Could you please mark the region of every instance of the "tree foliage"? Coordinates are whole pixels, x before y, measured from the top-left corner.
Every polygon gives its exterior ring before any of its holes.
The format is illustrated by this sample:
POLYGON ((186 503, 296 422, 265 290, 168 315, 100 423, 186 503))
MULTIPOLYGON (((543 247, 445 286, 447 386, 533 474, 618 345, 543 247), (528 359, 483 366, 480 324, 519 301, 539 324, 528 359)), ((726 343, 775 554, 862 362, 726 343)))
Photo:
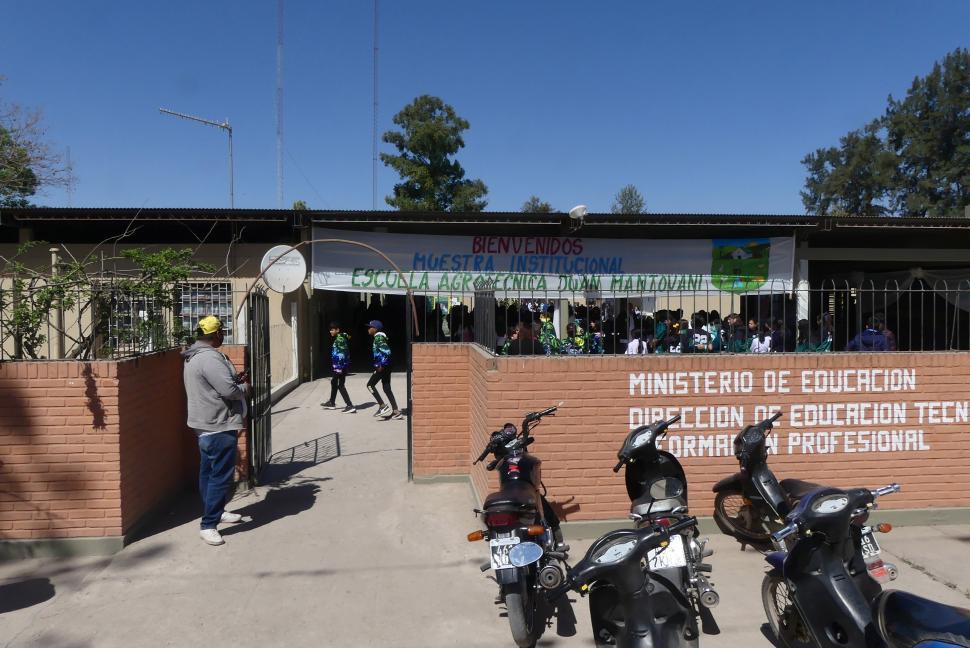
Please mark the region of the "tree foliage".
POLYGON ((958 48, 935 65, 928 75, 915 78, 903 99, 897 100, 890 95, 885 113, 861 129, 842 136, 839 146, 819 149, 802 159, 808 173, 801 196, 807 212, 825 215, 891 215, 915 217, 960 215, 970 203, 970 51, 958 48))
POLYGON ((405 107, 392 119, 401 131, 386 131, 382 140, 396 147, 398 155, 381 153, 381 161, 398 173, 402 181, 394 186, 393 195, 386 197, 387 204, 403 211, 482 211, 486 205, 487 186, 480 180, 466 180, 464 168, 453 158, 464 145, 462 133, 470 127, 469 123, 457 115, 453 108, 437 97, 422 95, 405 107))
POLYGON ((67 183, 67 172, 59 155, 55 154, 46 141, 46 132, 40 111, 27 109, 18 104, 5 101, 0 96, 0 206, 24 206, 28 204, 28 198, 43 186, 57 186, 67 183))
POLYGON ((554 212, 554 209, 550 203, 541 200, 538 196, 532 195, 522 206, 521 211, 525 213, 550 213, 554 212))
POLYGON ((306 202, 302 200, 296 200, 292 205, 292 210, 297 211, 305 211, 310 210, 306 202))
POLYGON ((639 214, 645 212, 645 201, 642 195, 634 185, 628 184, 621 189, 615 196, 611 208, 611 212, 617 214, 639 214))

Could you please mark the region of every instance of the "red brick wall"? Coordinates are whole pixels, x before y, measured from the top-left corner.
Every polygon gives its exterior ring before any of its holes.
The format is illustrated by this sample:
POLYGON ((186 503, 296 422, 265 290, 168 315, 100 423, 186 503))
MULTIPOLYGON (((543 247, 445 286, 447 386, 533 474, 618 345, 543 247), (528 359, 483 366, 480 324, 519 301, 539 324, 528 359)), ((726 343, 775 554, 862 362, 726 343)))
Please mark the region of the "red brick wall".
MULTIPOLYGON (((114 536, 123 535, 149 510, 196 478, 198 446, 185 425, 185 396, 181 377, 182 365, 178 350, 114 362, 35 361, 0 363, 0 540, 114 536)), ((228 356, 241 365, 245 347, 227 347, 228 356)))
MULTIPOLYGON (((776 426, 779 453, 770 455, 769 463, 780 478, 795 477, 838 485, 879 485, 898 480, 904 491, 881 502, 886 509, 970 506, 970 476, 963 468, 970 457, 970 409, 964 386, 970 378, 970 354, 809 354, 548 358, 492 358, 476 347, 467 344, 464 359, 455 357, 454 345, 449 345, 450 358, 469 367, 467 387, 472 422, 437 427, 434 470, 429 472, 423 453, 428 446, 415 447, 415 474, 470 474, 479 499, 495 486, 495 476, 480 466, 470 469, 470 463, 487 441, 487 433, 507 421, 520 422, 523 413, 563 402, 559 414, 536 429, 533 452, 543 459, 543 477, 551 499, 561 506, 570 520, 624 518, 630 507, 622 476, 611 471, 618 449, 629 430, 638 424, 637 408, 732 407, 746 425, 756 421, 756 406, 778 406, 785 415, 776 426), (913 378, 897 391, 838 393, 816 393, 816 372, 860 371, 895 371, 913 378), (860 404, 906 407, 905 415, 893 422, 875 425, 846 422, 806 426, 808 408, 860 404), (685 394, 640 394, 639 382, 631 386, 631 375, 684 372, 685 394), (720 394, 719 374, 714 375, 710 394, 703 373, 698 373, 696 389, 690 372, 720 372, 747 372, 751 391, 720 394), (769 387, 781 371, 788 371, 788 392, 765 391, 769 387), (895 448, 891 434, 869 438, 867 430, 913 430, 897 435, 895 448), (923 405, 921 421, 917 403, 951 401, 955 404, 935 409, 923 405), (463 428, 471 441, 464 457, 458 435, 463 428), (802 391, 801 374, 807 371, 809 392, 802 391), (878 450, 881 439, 884 451, 864 451, 867 440, 878 450), (448 465, 442 449, 460 460, 448 465)), ((710 514, 713 501, 711 485, 738 470, 730 442, 739 429, 732 422, 703 429, 706 420, 688 415, 682 428, 670 430, 670 448, 679 452, 693 439, 693 456, 681 457, 688 475, 692 513, 710 514), (711 443, 697 457, 701 442, 711 443)), ((415 364, 415 435, 418 431, 418 414, 429 407, 432 394, 417 389, 417 384, 442 386, 434 374, 440 364, 415 364)), ((436 357, 438 345, 416 345, 415 357, 436 357)), ((451 390, 462 391, 454 375, 451 390)))
POLYGON ((416 407, 412 418, 415 474, 426 475, 465 473, 468 469, 460 470, 456 468, 466 460, 469 454, 469 397, 468 393, 469 375, 467 344, 421 344, 414 346, 413 362, 412 399, 417 404, 420 395, 421 407, 416 407))

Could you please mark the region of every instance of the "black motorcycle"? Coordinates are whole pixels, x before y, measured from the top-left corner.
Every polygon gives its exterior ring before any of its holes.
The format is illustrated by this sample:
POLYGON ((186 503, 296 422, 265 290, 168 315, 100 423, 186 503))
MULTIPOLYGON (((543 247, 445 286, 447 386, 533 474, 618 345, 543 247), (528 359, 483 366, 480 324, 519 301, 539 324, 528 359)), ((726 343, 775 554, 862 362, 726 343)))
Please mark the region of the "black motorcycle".
POLYGON ((814 646, 820 648, 937 648, 970 646, 970 610, 951 607, 898 591, 879 591, 874 597, 862 591, 847 568, 847 556, 854 553, 853 520, 867 516, 877 497, 899 491, 899 486, 895 484, 873 491, 863 488, 843 490, 825 486, 805 495, 788 515, 785 526, 772 535, 777 542, 794 537, 795 543, 788 552, 773 552, 766 557, 771 569, 762 582, 762 597, 769 624, 781 645, 790 648, 814 646))
POLYGON ((511 422, 492 434, 486 447, 473 465, 482 461, 491 453, 495 457, 486 467, 489 471, 499 469, 500 490, 486 497, 482 508, 474 511, 483 517, 486 528, 468 534, 468 541, 487 539, 490 545, 491 561, 482 565, 482 571, 493 570, 507 609, 508 618, 514 640, 518 646, 528 648, 534 645, 546 620, 538 613, 540 588, 554 589, 563 582, 564 572, 561 565, 567 558, 568 547, 563 541, 558 519, 545 497, 545 488, 541 481, 541 460, 528 452, 527 448, 534 440, 529 430, 544 417, 555 413, 557 406, 527 414, 523 420, 520 433, 511 422))
MULTIPOLYGON (((746 426, 734 439, 734 453, 740 464, 740 471, 714 485, 715 501, 714 519, 721 531, 737 539, 743 548, 748 544, 761 552, 787 548, 773 543, 771 534, 784 526, 783 519, 804 495, 817 489, 821 485, 796 479, 778 480, 768 466, 767 438, 773 428, 773 423, 783 415, 779 412, 755 425, 746 426)), ((853 557, 852 570, 882 582, 894 580, 898 573, 894 564, 884 562, 879 558, 881 550, 873 532, 891 528, 888 524, 874 527, 857 524, 852 531, 857 550, 853 557)))
MULTIPOLYGON (((602 612, 592 598, 596 591, 608 586, 615 594, 611 616, 621 619, 608 643, 601 637, 596 637, 596 645, 614 645, 620 648, 655 648, 684 645, 683 624, 667 618, 682 616, 684 602, 678 599, 679 589, 654 572, 644 572, 642 564, 675 546, 682 534, 696 527, 696 518, 685 517, 667 526, 659 525, 613 531, 604 535, 593 543, 582 560, 567 572, 565 582, 548 593, 549 601, 554 602, 571 589, 584 594, 589 592, 591 613, 594 617, 602 612)), ((657 486, 658 492, 674 486, 672 478, 661 478, 657 486)), ((692 643, 686 645, 696 645, 696 636, 692 643)))
MULTIPOLYGON (((653 584, 654 624, 668 628, 666 645, 696 646, 699 634, 698 623, 701 607, 712 608, 718 604, 719 597, 707 577, 712 568, 702 561, 713 553, 706 549, 706 541, 699 540, 696 526, 687 526, 683 533, 672 536, 666 547, 649 555, 643 567, 653 584)), ((688 508, 687 480, 682 466, 673 455, 657 448, 657 442, 680 417, 676 416, 667 421, 662 420, 635 429, 629 433, 617 455, 618 461, 613 470, 617 472, 626 465, 625 482, 631 505, 630 517, 638 528, 668 527, 687 518, 688 508)), ((607 645, 621 630, 624 620, 619 613, 624 606, 616 604, 620 595, 609 581, 600 581, 590 587, 590 606, 595 640, 601 645, 607 645)))

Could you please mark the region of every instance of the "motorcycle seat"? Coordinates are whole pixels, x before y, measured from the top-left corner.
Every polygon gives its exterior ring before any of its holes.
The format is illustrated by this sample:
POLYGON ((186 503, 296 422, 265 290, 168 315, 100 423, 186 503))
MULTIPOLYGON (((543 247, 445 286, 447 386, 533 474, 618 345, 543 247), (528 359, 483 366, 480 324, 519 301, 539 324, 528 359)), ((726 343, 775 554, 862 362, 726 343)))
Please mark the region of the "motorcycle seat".
POLYGON ((669 498, 657 500, 647 494, 634 500, 631 504, 631 513, 643 516, 649 515, 653 516, 664 513, 669 513, 678 507, 685 506, 686 502, 681 498, 669 498))
POLYGON ((794 500, 800 499, 809 493, 822 487, 822 485, 797 479, 784 479, 780 481, 780 485, 789 496, 794 500))
POLYGON ((951 606, 936 602, 900 590, 885 590, 873 602, 873 615, 880 633, 886 642, 893 648, 914 648, 918 646, 954 646, 970 648, 970 610, 951 606))
POLYGON ((484 500, 483 509, 487 511, 499 511, 518 512, 536 510, 537 504, 537 496, 535 488, 526 481, 510 481, 503 485, 500 491, 489 494, 484 500))

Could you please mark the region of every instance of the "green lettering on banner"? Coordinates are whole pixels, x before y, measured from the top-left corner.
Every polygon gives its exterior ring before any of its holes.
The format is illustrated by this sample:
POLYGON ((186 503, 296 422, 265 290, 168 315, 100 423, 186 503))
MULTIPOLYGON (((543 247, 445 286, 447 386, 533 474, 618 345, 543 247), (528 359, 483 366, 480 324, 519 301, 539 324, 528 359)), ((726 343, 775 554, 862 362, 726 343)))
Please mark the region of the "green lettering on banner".
POLYGON ((428 272, 423 272, 418 282, 417 289, 429 289, 429 281, 428 272))
POLYGON ((354 268, 352 275, 352 279, 351 283, 352 287, 363 287, 363 285, 358 283, 359 273, 363 270, 360 268, 354 268))
POLYGON ((546 279, 544 275, 539 275, 539 279, 538 283, 535 288, 535 290, 546 290, 547 288, 546 279))
POLYGON ((446 291, 450 289, 448 281, 448 277, 447 273, 442 273, 439 279, 437 287, 437 291, 446 291))
POLYGON ((612 275, 610 278, 610 290, 613 291, 618 288, 622 288, 623 279, 622 276, 616 275, 612 275))

